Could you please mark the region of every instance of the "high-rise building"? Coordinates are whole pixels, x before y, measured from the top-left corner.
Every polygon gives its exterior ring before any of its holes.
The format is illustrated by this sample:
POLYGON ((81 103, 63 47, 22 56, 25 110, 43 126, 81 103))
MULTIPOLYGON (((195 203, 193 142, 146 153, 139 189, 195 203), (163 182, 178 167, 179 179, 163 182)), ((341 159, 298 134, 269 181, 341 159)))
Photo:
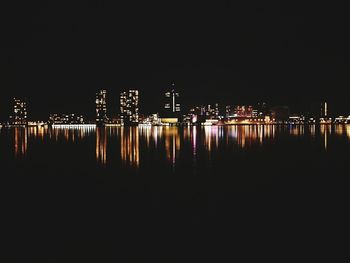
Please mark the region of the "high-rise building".
POLYGON ((323 102, 321 105, 321 117, 326 118, 328 117, 328 106, 327 102, 323 102))
POLYGON ((329 115, 329 111, 328 104, 327 102, 323 102, 321 105, 321 110, 320 123, 327 124, 328 124, 332 123, 332 119, 329 115))
POLYGON ((139 120, 139 94, 138 90, 129 90, 120 93, 120 107, 121 117, 123 121, 124 125, 137 125, 139 120))
POLYGON ((106 90, 101 90, 97 93, 96 94, 96 124, 102 125, 106 123, 108 119, 107 116, 107 107, 106 98, 107 94, 106 90))
POLYGON ((180 111, 180 104, 178 101, 179 97, 180 97, 179 93, 175 91, 175 86, 176 85, 172 84, 171 89, 165 93, 165 97, 164 114, 165 115, 168 117, 175 117, 180 111))
POLYGON ((12 125, 27 125, 27 111, 26 102, 23 100, 14 98, 13 111, 13 115, 9 117, 12 125))

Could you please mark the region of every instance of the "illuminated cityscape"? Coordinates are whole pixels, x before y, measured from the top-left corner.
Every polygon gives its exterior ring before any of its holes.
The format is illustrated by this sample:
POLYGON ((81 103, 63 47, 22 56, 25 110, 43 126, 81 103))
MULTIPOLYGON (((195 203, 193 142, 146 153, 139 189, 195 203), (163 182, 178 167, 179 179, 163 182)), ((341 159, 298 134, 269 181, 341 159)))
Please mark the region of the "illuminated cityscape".
POLYGON ((107 90, 101 90, 96 95, 96 120, 90 120, 80 114, 70 113, 57 113, 49 114, 48 120, 33 121, 28 116, 26 102, 18 99, 13 99, 13 112, 7 123, 3 123, 1 127, 14 127, 13 141, 15 157, 20 158, 25 158, 32 140, 48 138, 58 141, 63 140, 72 143, 82 141, 95 133, 95 157, 98 164, 104 167, 112 163, 114 156, 110 154, 112 145, 116 143, 113 138, 119 136, 119 154, 121 162, 127 167, 139 169, 146 152, 139 150, 144 143, 150 151, 153 147, 160 148, 171 167, 175 169, 177 161, 181 156, 181 148, 191 144, 193 163, 197 162, 198 147, 203 146, 209 155, 219 149, 224 144, 244 149, 261 145, 270 140, 274 140, 276 134, 285 133, 295 137, 308 136, 312 138, 321 136, 324 151, 328 151, 331 146, 330 138, 334 136, 350 138, 350 126, 350 115, 331 116, 329 103, 325 101, 319 104, 318 114, 311 115, 307 113, 303 114, 292 113, 289 107, 284 105, 269 106, 264 102, 256 104, 241 105, 233 104, 220 107, 218 102, 189 107, 186 105, 181 109, 178 100, 180 94, 173 89, 158 97, 161 102, 164 98, 168 101, 156 113, 140 114, 139 101, 142 96, 137 89, 122 91, 118 100, 114 100, 119 103, 119 112, 111 114, 111 118, 107 118, 107 90), (188 111, 182 110, 188 107, 188 111))
MULTIPOLYGON (((292 113, 289 107, 284 105, 273 106, 269 107, 265 102, 254 105, 226 105, 221 108, 219 103, 188 107, 188 111, 181 110, 179 101, 180 93, 176 91, 173 84, 171 90, 167 91, 164 95, 166 101, 163 107, 157 112, 146 114, 140 114, 140 108, 139 103, 140 95, 138 90, 134 89, 124 91, 120 93, 119 101, 119 112, 116 116, 107 117, 107 90, 100 90, 96 95, 96 117, 95 121, 89 120, 82 115, 73 113, 67 114, 59 113, 49 114, 48 120, 43 120, 37 121, 28 119, 27 107, 25 101, 18 99, 13 99, 13 114, 9 117, 9 121, 2 125, 15 126, 70 125, 125 126, 146 125, 164 125, 168 126, 181 125, 202 125, 206 126, 219 125, 258 124, 341 124, 350 123, 350 115, 346 115, 332 116, 329 112, 329 104, 325 101, 320 103, 319 114, 310 115, 309 113, 300 114, 292 113)), ((162 100, 162 95, 157 99, 162 100)))
POLYGON ((346 241, 349 219, 346 215, 350 200, 349 160, 350 156, 350 39, 347 34, 350 23, 349 9, 344 1, 74 1, 2 1, 1 10, 0 73, 0 165, 2 201, 1 205, 3 262, 87 263, 130 262, 200 262, 255 261, 292 259, 340 261, 347 257, 346 241))

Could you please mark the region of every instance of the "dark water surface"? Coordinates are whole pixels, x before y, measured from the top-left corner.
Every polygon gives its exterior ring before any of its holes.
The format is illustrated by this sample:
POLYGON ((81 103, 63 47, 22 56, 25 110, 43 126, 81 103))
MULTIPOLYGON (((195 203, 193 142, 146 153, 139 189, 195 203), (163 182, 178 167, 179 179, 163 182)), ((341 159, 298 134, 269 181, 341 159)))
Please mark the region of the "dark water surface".
POLYGON ((70 189, 69 180, 77 181, 72 190, 89 190, 83 187, 91 187, 95 190, 115 191, 114 187, 135 190, 139 187, 145 190, 179 190, 189 187, 189 190, 197 187, 204 191, 217 186, 217 190, 240 191, 278 190, 273 188, 274 182, 289 176, 298 181, 314 176, 317 185, 317 179, 330 173, 340 175, 349 162, 350 144, 350 125, 328 126, 263 126, 246 126, 188 127, 183 128, 171 127, 145 127, 67 128, 1 128, 0 147, 1 167, 13 176, 25 177, 29 182, 39 176, 43 180, 48 180, 53 177, 64 184, 64 188, 70 189), (114 186, 106 182, 116 182, 120 180, 132 183, 114 186), (100 185, 90 184, 89 180, 98 180, 100 185))
MULTIPOLYGON (((138 127, 74 128, 0 128, 0 155, 3 201, 3 214, 7 215, 8 244, 12 247, 21 248, 22 253, 52 262, 81 262, 88 259, 103 262, 110 258, 117 259, 123 254, 124 259, 141 261, 146 257, 158 257, 171 262, 192 261, 174 248, 173 242, 180 238, 188 251, 194 252, 196 246, 202 247, 206 235, 221 233, 215 239, 221 239, 227 225, 231 225, 229 215, 253 226, 261 226, 268 211, 279 211, 299 199, 299 204, 294 207, 303 207, 305 211, 325 205, 336 197, 346 203, 350 180, 348 169, 350 158, 350 125, 299 126, 287 125, 244 125, 238 126, 192 127, 138 127), (149 242, 153 237, 157 240, 154 248, 149 242), (136 253, 134 247, 139 248, 136 253)), ((207 256, 195 251, 194 259, 207 256)))

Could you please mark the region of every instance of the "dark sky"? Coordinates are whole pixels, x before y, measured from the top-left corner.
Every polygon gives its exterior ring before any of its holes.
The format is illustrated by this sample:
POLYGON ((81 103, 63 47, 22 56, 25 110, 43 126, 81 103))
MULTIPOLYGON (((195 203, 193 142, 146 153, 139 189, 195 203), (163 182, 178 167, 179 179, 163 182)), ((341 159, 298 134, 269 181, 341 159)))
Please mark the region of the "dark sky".
POLYGON ((258 101, 266 101, 272 104, 289 104, 295 112, 327 98, 333 111, 350 114, 349 86, 349 18, 346 7, 332 1, 322 3, 279 1, 217 1, 192 3, 177 1, 129 1, 125 4, 118 1, 27 1, 23 3, 16 1, 0 6, 1 31, 0 46, 0 119, 7 118, 11 97, 18 96, 27 97, 30 118, 44 118, 51 112, 74 112, 94 116, 94 93, 99 89, 108 89, 110 102, 109 109, 111 116, 117 112, 118 93, 123 89, 138 88, 143 112, 158 111, 162 93, 173 81, 181 92, 183 105, 220 102, 224 104, 254 103, 258 101))

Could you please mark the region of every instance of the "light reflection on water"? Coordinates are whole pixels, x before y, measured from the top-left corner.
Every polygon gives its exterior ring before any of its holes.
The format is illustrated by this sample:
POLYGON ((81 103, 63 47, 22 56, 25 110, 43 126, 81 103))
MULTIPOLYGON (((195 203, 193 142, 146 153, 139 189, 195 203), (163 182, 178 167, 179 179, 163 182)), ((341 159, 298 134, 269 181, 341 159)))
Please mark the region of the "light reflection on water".
POLYGON ((73 142, 73 143, 77 140, 83 140, 86 136, 90 135, 95 132, 95 128, 87 126, 88 127, 65 128, 57 126, 57 127, 51 128, 47 128, 47 127, 43 128, 44 130, 45 131, 49 133, 50 139, 53 138, 57 141, 62 139, 68 142, 73 142))
POLYGON ((334 131, 336 135, 341 136, 345 136, 349 138, 350 138, 350 125, 346 125, 339 124, 335 125, 334 126, 334 131))
MULTIPOLYGON (((269 125, 235 125, 233 126, 228 126, 226 136, 226 144, 232 144, 242 148, 248 147, 253 145, 258 144, 262 145, 265 140, 273 139, 275 135, 275 126, 269 125)), ((225 127, 221 127, 223 132, 225 127)))
POLYGON ((332 130, 332 126, 328 124, 323 124, 321 125, 320 126, 320 132, 323 137, 323 141, 324 149, 327 150, 328 148, 328 138, 331 134, 332 130))
POLYGON ((162 136, 164 136, 165 143, 166 157, 167 159, 172 165, 174 168, 177 158, 178 158, 181 144, 180 142, 179 129, 175 127, 164 127, 164 129, 162 129, 162 136))
POLYGON ((96 153, 96 158, 97 162, 103 165, 105 165, 107 160, 107 130, 102 128, 96 128, 96 145, 95 149, 96 153))
POLYGON ((139 129, 138 127, 133 127, 127 128, 121 127, 120 130, 120 143, 121 159, 123 163, 132 167, 138 168, 139 166, 139 129))
POLYGON ((290 134, 294 136, 303 136, 305 132, 305 128, 304 125, 291 125, 289 126, 290 132, 290 134))
POLYGON ((27 151, 28 141, 28 133, 26 128, 19 127, 14 129, 14 152, 16 157, 21 157, 25 155, 27 151))
POLYGON ((196 163, 199 150, 203 150, 207 152, 210 158, 211 153, 218 151, 223 147, 243 149, 248 149, 252 147, 262 147, 264 144, 274 140, 278 140, 278 136, 283 135, 302 138, 307 137, 313 138, 327 151, 331 142, 330 137, 343 137, 350 141, 350 125, 322 125, 318 126, 314 125, 305 126, 301 125, 233 125, 231 126, 177 127, 150 127, 146 126, 134 127, 114 127, 96 128, 90 127, 68 128, 29 127, 25 128, 21 127, 8 129, 9 128, 1 128, 1 134, 7 129, 8 133, 13 135, 13 139, 12 144, 15 157, 19 159, 24 157, 32 144, 40 142, 44 144, 48 141, 57 143, 62 142, 73 144, 85 141, 90 138, 95 138, 95 152, 96 162, 104 166, 119 160, 128 167, 139 168, 143 156, 148 153, 147 149, 153 149, 160 155, 174 168, 182 154, 182 150, 187 149, 190 151, 194 165, 196 163), (116 149, 116 151, 111 150, 111 148, 116 149))

